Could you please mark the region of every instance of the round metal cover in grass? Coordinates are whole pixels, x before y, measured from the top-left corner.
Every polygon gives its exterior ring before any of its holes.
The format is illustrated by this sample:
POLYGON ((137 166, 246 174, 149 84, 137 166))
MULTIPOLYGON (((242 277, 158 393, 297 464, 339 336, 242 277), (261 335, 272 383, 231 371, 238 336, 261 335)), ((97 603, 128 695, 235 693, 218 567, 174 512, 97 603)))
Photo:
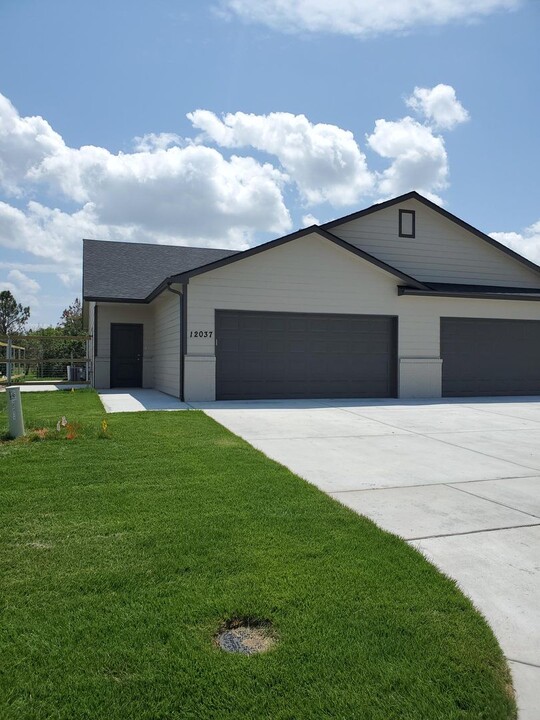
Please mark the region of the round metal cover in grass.
POLYGON ((216 637, 216 641, 219 647, 227 652, 248 655, 266 652, 274 646, 276 642, 276 638, 273 632, 271 623, 268 621, 241 619, 233 619, 224 624, 221 628, 216 637))

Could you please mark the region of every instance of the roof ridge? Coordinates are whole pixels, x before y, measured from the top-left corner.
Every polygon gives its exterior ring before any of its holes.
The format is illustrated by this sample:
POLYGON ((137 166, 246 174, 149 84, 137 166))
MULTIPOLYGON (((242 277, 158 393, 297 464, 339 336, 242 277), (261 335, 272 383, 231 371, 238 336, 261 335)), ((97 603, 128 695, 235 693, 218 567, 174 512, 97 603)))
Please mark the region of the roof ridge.
POLYGON ((213 251, 236 253, 242 252, 242 250, 227 248, 217 248, 209 246, 178 245, 170 244, 146 242, 135 241, 107 240, 92 238, 83 238, 83 243, 114 244, 119 245, 121 244, 129 246, 137 245, 147 247, 157 247, 183 249, 213 251))

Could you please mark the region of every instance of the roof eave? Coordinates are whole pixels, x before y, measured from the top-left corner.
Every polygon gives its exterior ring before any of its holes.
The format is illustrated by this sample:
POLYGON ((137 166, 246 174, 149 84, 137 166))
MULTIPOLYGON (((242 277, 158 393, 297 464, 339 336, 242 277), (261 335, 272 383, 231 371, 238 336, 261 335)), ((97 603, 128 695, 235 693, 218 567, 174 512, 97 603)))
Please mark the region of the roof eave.
POLYGON ((474 299, 514 300, 535 301, 540 301, 540 293, 536 296, 526 294, 504 293, 455 292, 447 291, 423 290, 415 288, 400 286, 398 289, 398 295, 403 296, 430 297, 451 298, 474 299))
POLYGON ((92 296, 86 295, 82 297, 84 301, 93 302, 100 302, 140 304, 144 304, 150 301, 144 298, 124 298, 114 297, 92 296))

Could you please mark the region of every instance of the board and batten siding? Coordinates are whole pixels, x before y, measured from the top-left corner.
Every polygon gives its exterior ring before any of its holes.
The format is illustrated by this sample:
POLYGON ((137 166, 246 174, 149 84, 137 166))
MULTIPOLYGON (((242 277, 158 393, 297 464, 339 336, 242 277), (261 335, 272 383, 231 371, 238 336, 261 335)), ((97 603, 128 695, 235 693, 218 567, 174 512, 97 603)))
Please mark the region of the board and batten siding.
POLYGON ((533 270, 418 201, 409 200, 392 207, 386 208, 330 228, 333 234, 421 281, 433 282, 497 285, 516 287, 540 287, 540 275, 533 270), (416 212, 415 238, 405 238, 398 235, 400 209, 411 210, 416 212))
POLYGON ((143 324, 143 387, 148 388, 154 387, 154 315, 153 310, 150 306, 139 303, 104 303, 98 302, 97 337, 97 354, 94 360, 94 388, 110 388, 110 355, 111 323, 138 323, 143 324))
POLYGON ((397 296, 397 286, 402 283, 399 279, 313 233, 264 252, 192 278, 188 286, 187 353, 185 359, 185 400, 190 401, 210 401, 215 399, 215 310, 237 310, 391 315, 398 317, 398 381, 400 397, 439 397, 441 393, 440 316, 498 317, 540 319, 540 303, 519 301, 460 299, 405 296, 397 296))
POLYGON ((151 304, 154 314, 154 388, 175 397, 180 397, 180 315, 181 299, 178 295, 166 290, 151 304))

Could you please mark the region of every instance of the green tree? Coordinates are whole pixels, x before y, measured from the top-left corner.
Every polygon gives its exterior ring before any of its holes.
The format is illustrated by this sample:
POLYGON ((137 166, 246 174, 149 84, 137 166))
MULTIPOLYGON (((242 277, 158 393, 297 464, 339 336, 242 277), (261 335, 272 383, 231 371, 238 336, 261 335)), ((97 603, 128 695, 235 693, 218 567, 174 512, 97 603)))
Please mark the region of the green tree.
POLYGON ((23 307, 22 303, 18 303, 12 293, 8 290, 0 291, 0 335, 4 335, 23 332, 24 327, 30 316, 30 306, 23 307))
POLYGON ((63 311, 61 317, 58 327, 62 328, 64 335, 83 335, 83 324, 82 305, 80 300, 77 297, 74 302, 63 311))

